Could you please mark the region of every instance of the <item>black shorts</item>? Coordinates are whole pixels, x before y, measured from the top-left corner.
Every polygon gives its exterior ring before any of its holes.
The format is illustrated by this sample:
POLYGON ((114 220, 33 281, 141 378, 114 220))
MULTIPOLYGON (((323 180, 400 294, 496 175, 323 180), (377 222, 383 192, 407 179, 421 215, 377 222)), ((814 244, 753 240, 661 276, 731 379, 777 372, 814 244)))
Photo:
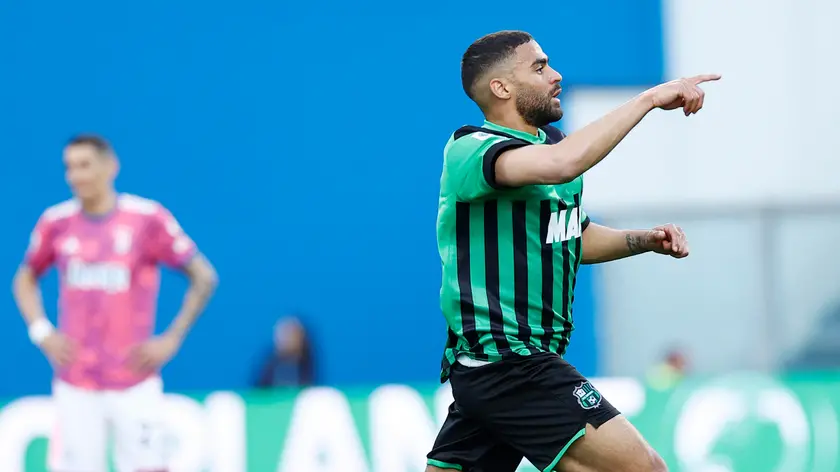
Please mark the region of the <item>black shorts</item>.
POLYGON ((469 472, 514 472, 524 457, 542 471, 551 471, 572 443, 584 435, 587 423, 597 428, 620 413, 570 364, 555 354, 542 353, 529 356, 504 360, 478 367, 465 367, 458 363, 452 366, 450 380, 454 398, 447 417, 427 458, 430 465, 469 472))

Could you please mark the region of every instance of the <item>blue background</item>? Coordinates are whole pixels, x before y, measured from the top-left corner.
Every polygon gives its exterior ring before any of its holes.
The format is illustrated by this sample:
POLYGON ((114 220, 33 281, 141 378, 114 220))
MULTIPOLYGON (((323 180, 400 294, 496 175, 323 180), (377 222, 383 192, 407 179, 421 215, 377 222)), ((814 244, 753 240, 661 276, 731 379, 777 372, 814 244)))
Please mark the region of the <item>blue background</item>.
MULTIPOLYGON (((339 6, 331 2, 144 2, 140 4, 99 1, 77 2, 7 0, 0 18, 0 133, 3 137, 0 196, 7 204, 8 218, 0 235, 0 271, 10 282, 38 215, 46 207, 68 197, 59 153, 69 135, 83 131, 101 132, 113 142, 123 163, 118 189, 156 199, 167 205, 220 271, 220 290, 176 359, 165 370, 169 390, 244 388, 253 380, 256 362, 270 343, 273 321, 290 312, 301 312, 314 334, 319 381, 334 384, 436 381, 445 331, 438 304, 440 270, 434 233, 442 148, 451 131, 464 124, 480 122, 480 114, 460 89, 459 61, 464 49, 479 36, 500 29, 526 29, 534 35, 565 78, 566 90, 579 86, 649 85, 662 77, 661 17, 659 1, 596 1, 548 4, 542 9, 511 8, 508 2, 489 0, 476 4, 377 2, 339 6)), ((28 340, 10 295, 0 297, 0 396, 48 392, 50 367, 28 340)), ((593 270, 582 272, 576 299, 576 325, 570 357, 586 375, 598 374, 593 270)), ((159 326, 164 327, 177 309, 186 283, 176 275, 166 274, 161 295, 159 326)), ((55 273, 44 284, 46 309, 54 316, 55 273)))

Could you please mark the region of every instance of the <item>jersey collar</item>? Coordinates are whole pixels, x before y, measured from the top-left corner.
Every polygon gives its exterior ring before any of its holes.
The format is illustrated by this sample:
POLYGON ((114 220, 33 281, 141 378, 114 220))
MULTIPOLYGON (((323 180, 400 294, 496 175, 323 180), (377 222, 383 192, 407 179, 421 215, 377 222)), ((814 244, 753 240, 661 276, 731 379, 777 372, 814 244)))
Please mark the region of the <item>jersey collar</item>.
POLYGON ((483 127, 494 130, 503 132, 532 143, 537 144, 545 142, 546 136, 544 131, 540 128, 536 136, 529 133, 495 124, 489 121, 485 120, 483 126, 483 127))

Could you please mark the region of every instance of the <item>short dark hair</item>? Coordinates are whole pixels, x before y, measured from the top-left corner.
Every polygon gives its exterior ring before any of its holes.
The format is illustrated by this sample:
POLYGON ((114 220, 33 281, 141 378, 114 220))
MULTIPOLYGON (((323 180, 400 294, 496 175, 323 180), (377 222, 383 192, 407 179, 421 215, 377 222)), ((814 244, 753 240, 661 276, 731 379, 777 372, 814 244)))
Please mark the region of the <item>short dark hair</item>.
POLYGON ((102 136, 90 133, 84 133, 73 136, 69 139, 66 146, 86 145, 91 146, 101 154, 105 155, 109 155, 113 154, 113 149, 109 142, 102 136))
POLYGON ((531 41, 533 37, 528 33, 523 31, 505 30, 486 35, 473 42, 464 53, 461 64, 461 71, 462 85, 466 93, 471 99, 475 100, 473 88, 482 75, 498 63, 510 57, 516 48, 531 41))

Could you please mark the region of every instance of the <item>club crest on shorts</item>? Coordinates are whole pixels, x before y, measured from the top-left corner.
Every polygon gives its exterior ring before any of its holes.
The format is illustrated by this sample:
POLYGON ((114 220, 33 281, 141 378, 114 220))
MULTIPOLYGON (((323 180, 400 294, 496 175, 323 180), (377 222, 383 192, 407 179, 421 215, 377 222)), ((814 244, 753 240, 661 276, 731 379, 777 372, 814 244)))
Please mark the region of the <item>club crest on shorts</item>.
POLYGON ((590 382, 586 381, 573 389, 573 394, 582 408, 587 409, 593 409, 600 406, 602 399, 601 394, 592 386, 590 382))

